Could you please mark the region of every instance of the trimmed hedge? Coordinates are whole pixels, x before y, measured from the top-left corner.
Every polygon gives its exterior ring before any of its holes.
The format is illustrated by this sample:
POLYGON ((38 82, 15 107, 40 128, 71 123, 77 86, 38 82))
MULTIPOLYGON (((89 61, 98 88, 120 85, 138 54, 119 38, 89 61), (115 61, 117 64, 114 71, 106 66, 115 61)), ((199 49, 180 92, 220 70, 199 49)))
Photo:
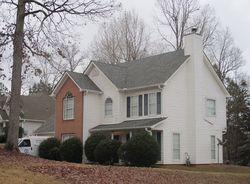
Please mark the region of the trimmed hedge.
POLYGON ((146 132, 140 132, 142 133, 135 134, 128 142, 121 146, 119 153, 120 157, 125 163, 129 163, 130 165, 139 166, 143 166, 148 167, 156 163, 158 158, 159 152, 160 150, 158 144, 154 138, 146 132))
POLYGON ((59 155, 57 151, 54 150, 59 150, 61 144, 59 140, 55 138, 49 138, 41 142, 41 144, 39 146, 39 157, 51 160, 60 160, 60 156, 57 155, 59 155))
POLYGON ((106 139, 101 141, 100 141, 98 145, 96 147, 94 151, 95 160, 99 163, 102 164, 109 163, 107 164, 112 164, 118 162, 118 153, 117 153, 120 146, 121 146, 121 142, 116 140, 106 139))
POLYGON ((95 158, 94 153, 96 147, 99 143, 101 141, 107 138, 108 136, 106 134, 100 133, 95 133, 91 135, 90 135, 86 141, 85 144, 84 148, 85 154, 88 160, 94 162, 96 162, 95 158))
POLYGON ((82 163, 83 147, 83 145, 80 139, 76 137, 73 137, 63 142, 60 148, 60 151, 61 159, 68 162, 82 163))

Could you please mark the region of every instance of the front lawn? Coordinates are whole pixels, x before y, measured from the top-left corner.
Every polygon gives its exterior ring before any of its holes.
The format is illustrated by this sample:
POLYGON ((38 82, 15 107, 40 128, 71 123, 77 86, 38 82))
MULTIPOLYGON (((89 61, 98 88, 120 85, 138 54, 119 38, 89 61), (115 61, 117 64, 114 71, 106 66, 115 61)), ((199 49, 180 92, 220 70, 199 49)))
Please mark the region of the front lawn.
POLYGON ((112 183, 131 184, 135 183, 150 184, 212 184, 216 183, 223 184, 250 184, 250 168, 230 166, 199 166, 187 168, 183 166, 162 166, 158 168, 140 168, 130 167, 108 166, 77 164, 63 162, 51 161, 25 155, 18 153, 9 153, 0 148, 0 183, 12 184, 19 183, 43 183, 45 184, 50 183, 54 184, 65 183, 70 183, 107 184, 112 183))

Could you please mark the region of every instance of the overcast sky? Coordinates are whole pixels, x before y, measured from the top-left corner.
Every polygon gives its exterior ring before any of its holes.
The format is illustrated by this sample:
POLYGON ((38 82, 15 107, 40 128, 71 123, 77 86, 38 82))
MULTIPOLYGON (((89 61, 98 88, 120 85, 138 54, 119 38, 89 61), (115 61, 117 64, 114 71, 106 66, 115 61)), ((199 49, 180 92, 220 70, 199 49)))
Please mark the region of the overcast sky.
MULTIPOLYGON (((216 10, 216 16, 224 28, 229 27, 230 30, 235 41, 235 45, 240 48, 243 52, 243 56, 246 63, 244 67, 242 67, 242 71, 246 72, 250 75, 250 21, 250 0, 200 0, 200 4, 203 5, 208 4, 216 10)), ((122 4, 123 10, 135 10, 138 14, 144 20, 146 24, 149 28, 151 32, 156 32, 155 17, 157 10, 156 4, 156 0, 119 0, 122 4)), ((93 40, 98 31, 98 24, 101 23, 100 21, 95 23, 89 23, 85 26, 76 30, 80 36, 80 40, 82 49, 86 51, 93 40)), ((4 81, 6 86, 10 89, 10 81, 4 81)), ((82 66, 78 72, 82 72, 83 70, 82 66)), ((8 68, 9 72, 10 70, 9 66, 6 66, 8 68)))
MULTIPOLYGON (((250 35, 249 37, 250 31, 250 0, 200 0, 200 4, 203 5, 208 4, 216 10, 216 16, 224 28, 225 27, 229 27, 230 30, 235 41, 235 45, 243 51, 243 55, 246 62, 246 64, 242 70, 250 74, 250 35)), ((156 0, 119 0, 122 2, 122 6, 124 10, 130 10, 134 9, 138 13, 140 17, 144 19, 146 23, 152 31, 155 27, 155 17, 157 9, 156 6, 156 0)), ((89 24, 80 32, 82 39, 82 43, 83 47, 87 47, 87 45, 91 42, 98 30, 98 26, 93 24, 89 24)))

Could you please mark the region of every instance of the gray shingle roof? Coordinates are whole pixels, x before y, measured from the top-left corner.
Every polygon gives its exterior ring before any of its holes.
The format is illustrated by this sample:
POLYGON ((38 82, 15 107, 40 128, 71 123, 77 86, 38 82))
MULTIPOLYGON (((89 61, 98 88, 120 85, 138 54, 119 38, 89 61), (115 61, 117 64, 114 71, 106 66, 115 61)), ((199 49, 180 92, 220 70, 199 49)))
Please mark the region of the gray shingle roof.
POLYGON ((34 133, 39 134, 43 134, 48 133, 55 132, 55 118, 54 114, 52 115, 47 119, 45 123, 40 126, 34 133))
POLYGON ((39 94, 41 95, 33 95, 25 96, 21 96, 21 108, 23 116, 22 118, 26 119, 41 120, 45 120, 49 118, 53 113, 54 115, 54 100, 53 98, 49 96, 44 94, 39 94))
POLYGON ((119 89, 128 88, 132 88, 152 85, 161 84, 168 80, 171 75, 180 67, 189 56, 185 56, 183 50, 177 50, 179 51, 170 52, 149 57, 136 60, 132 62, 128 62, 116 64, 108 64, 97 61, 93 61, 97 66, 119 89))
POLYGON ((123 130, 139 129, 144 128, 149 128, 154 125, 167 118, 151 118, 149 119, 131 120, 125 121, 121 123, 117 124, 102 124, 95 127, 91 129, 90 128, 90 132, 102 131, 106 131, 123 130))
POLYGON ((82 73, 81 73, 66 71, 70 76, 77 84, 81 89, 84 89, 97 91, 101 91, 88 76, 82 73))

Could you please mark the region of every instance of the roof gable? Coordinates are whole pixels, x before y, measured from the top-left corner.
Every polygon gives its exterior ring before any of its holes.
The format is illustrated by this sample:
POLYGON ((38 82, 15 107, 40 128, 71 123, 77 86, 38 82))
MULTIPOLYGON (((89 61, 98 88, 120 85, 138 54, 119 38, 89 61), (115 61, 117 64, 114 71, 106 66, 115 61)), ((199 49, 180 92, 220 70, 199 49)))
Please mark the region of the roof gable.
POLYGON ((68 77, 74 82, 81 92, 82 91, 86 91, 101 92, 101 91, 87 75, 81 73, 66 71, 57 84, 52 93, 52 95, 56 95, 63 85, 68 77))
POLYGON ((226 97, 230 97, 231 96, 227 90, 225 86, 221 80, 218 76, 213 67, 211 63, 205 53, 204 54, 204 60, 205 64, 208 68, 211 74, 214 78, 216 82, 219 86, 226 96, 226 97))

